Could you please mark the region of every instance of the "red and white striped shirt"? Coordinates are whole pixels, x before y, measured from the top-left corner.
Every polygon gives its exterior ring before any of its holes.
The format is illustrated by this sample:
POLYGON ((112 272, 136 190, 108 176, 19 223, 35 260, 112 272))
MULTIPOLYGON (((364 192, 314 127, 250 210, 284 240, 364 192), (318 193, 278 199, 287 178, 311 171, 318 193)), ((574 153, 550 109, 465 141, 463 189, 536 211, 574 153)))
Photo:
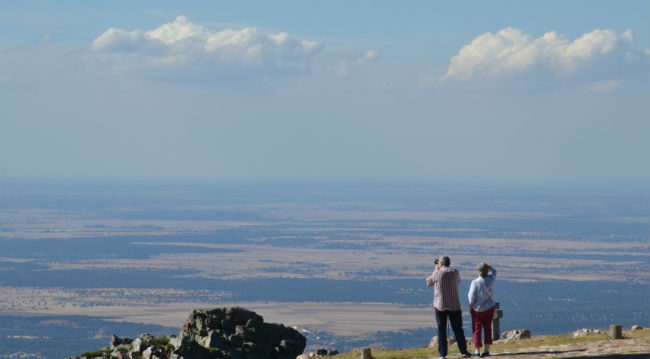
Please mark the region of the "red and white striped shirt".
POLYGON ((461 310, 461 307, 458 294, 458 286, 460 282, 460 277, 459 273, 456 269, 452 269, 448 267, 442 267, 442 268, 433 272, 426 280, 428 286, 434 286, 434 296, 433 305, 435 309, 442 311, 456 311, 461 310))

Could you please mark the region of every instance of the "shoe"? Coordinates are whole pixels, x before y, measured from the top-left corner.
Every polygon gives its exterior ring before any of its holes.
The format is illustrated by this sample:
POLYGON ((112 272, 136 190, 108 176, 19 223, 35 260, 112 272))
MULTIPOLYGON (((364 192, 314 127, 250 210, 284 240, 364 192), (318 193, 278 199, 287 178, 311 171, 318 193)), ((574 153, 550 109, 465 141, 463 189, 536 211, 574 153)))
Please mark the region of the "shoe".
POLYGON ((487 351, 486 351, 482 353, 481 356, 482 357, 489 357, 490 355, 491 354, 487 351))
POLYGON ((446 357, 444 356, 439 356, 439 358, 437 359, 446 359, 446 357))
POLYGON ((464 358, 471 358, 472 356, 470 353, 466 352, 467 353, 463 353, 462 356, 464 358))

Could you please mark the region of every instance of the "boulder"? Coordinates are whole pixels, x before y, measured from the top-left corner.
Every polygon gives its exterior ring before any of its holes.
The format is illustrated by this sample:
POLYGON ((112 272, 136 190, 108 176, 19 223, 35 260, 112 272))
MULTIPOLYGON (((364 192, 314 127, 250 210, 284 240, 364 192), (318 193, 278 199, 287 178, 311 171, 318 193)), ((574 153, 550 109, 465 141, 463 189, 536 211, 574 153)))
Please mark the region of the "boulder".
POLYGON ((508 331, 502 333, 501 338, 503 340, 508 340, 506 341, 515 340, 519 340, 524 339, 531 338, 531 331, 526 329, 517 329, 508 331))
POLYGON ((643 330, 642 329, 644 328, 639 325, 634 325, 631 327, 631 331, 643 330))

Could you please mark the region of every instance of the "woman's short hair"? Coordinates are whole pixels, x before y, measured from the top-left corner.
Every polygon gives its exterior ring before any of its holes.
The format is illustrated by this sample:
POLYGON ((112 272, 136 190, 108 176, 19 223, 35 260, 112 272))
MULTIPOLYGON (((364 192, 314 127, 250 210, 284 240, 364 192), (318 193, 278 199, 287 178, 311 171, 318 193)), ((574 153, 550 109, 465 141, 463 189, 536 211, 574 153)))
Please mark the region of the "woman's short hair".
POLYGON ((480 276, 483 277, 488 277, 489 267, 486 263, 482 262, 477 266, 477 271, 478 271, 480 276))

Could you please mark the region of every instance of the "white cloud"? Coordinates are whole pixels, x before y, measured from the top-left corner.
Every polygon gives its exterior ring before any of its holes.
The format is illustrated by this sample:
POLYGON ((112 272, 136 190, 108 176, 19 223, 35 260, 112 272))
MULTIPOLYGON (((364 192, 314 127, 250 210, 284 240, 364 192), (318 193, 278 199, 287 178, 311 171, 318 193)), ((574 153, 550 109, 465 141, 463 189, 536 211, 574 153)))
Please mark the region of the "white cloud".
POLYGON ((311 67, 315 57, 321 53, 324 46, 320 42, 300 40, 286 33, 269 34, 253 27, 215 31, 193 23, 183 16, 179 16, 174 21, 149 31, 136 30, 132 31, 114 28, 109 29, 94 40, 90 48, 89 60, 98 68, 114 72, 136 72, 141 71, 180 76, 191 74, 206 76, 213 75, 254 74, 273 75, 308 71, 311 67))
POLYGON ((364 55, 359 57, 346 60, 343 59, 339 60, 338 65, 336 70, 336 74, 340 77, 347 76, 352 69, 362 67, 374 62, 378 60, 379 56, 379 52, 372 50, 367 50, 364 55))
POLYGON ((462 47, 458 54, 452 57, 447 72, 441 79, 470 80, 490 80, 518 76, 550 76, 568 78, 573 76, 594 75, 599 79, 612 77, 622 73, 636 70, 647 71, 650 57, 646 51, 635 48, 632 31, 628 30, 621 34, 611 29, 602 30, 596 29, 572 41, 565 36, 552 31, 538 38, 514 28, 506 28, 494 34, 486 33, 479 36, 470 43, 462 47))
POLYGON ((613 79, 611 80, 607 80, 590 83, 581 87, 583 91, 598 93, 602 93, 611 92, 618 90, 622 85, 620 80, 613 79))

